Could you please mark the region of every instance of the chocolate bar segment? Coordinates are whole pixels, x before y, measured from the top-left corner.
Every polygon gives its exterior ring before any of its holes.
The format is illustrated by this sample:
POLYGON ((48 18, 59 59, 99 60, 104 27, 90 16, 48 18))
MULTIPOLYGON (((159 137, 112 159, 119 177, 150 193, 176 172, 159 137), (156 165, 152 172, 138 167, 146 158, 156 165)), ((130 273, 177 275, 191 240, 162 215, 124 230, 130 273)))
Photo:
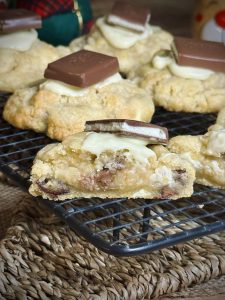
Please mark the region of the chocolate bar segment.
POLYGON ((0 33, 9 33, 21 30, 39 28, 41 28, 42 24, 42 21, 40 16, 35 13, 34 12, 23 9, 8 9, 10 10, 0 11, 0 33))
POLYGON ((209 69, 216 72, 225 72, 225 46, 221 43, 214 42, 208 41, 204 41, 195 39, 179 37, 176 37, 174 40, 173 50, 177 64, 183 66, 188 66, 209 69))
POLYGON ((64 57, 54 62, 50 63, 45 71, 44 76, 46 78, 56 80, 75 86, 83 88, 88 87, 101 81, 113 75, 119 71, 119 66, 118 61, 116 57, 109 56, 95 52, 85 50, 81 50, 77 52, 64 57))
POLYGON ((107 119, 105 120, 86 121, 85 127, 84 131, 89 132, 93 131, 96 132, 114 133, 115 134, 135 137, 148 140, 150 144, 162 144, 166 145, 168 142, 168 132, 167 128, 135 120, 117 119, 107 119))
POLYGON ((118 25, 133 30, 141 32, 143 32, 145 29, 146 24, 149 22, 150 16, 150 11, 147 7, 143 7, 139 5, 135 5, 130 3, 127 1, 116 1, 114 5, 109 15, 108 14, 107 22, 114 25, 118 25))

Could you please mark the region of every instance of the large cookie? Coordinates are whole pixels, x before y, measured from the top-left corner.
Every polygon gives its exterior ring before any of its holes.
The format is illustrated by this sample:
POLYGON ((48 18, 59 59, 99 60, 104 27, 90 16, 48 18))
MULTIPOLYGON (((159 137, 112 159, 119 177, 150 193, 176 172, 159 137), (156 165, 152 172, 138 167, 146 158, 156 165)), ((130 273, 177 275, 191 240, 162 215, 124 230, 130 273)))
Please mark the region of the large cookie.
POLYGON ((131 82, 123 79, 118 82, 109 84, 100 88, 96 86, 89 87, 87 91, 84 95, 76 97, 61 95, 51 91, 35 87, 18 90, 15 94, 10 97, 5 106, 3 114, 4 118, 10 123, 15 126, 23 129, 27 128, 39 132, 44 132, 53 139, 61 140, 68 135, 78 132, 83 131, 84 127, 85 121, 89 120, 118 118, 131 119, 149 122, 154 112, 154 105, 150 96, 144 91, 131 82))
POLYGON ((132 70, 141 66, 147 63, 151 60, 155 53, 162 49, 169 49, 172 41, 172 36, 167 32, 163 30, 158 27, 152 27, 153 33, 144 39, 140 40, 134 45, 126 49, 120 49, 116 48, 109 43, 105 38, 97 26, 94 26, 88 36, 83 39, 75 40, 71 42, 70 47, 73 52, 77 51, 80 47, 85 49, 90 50, 117 57, 119 61, 120 71, 126 74, 132 70))
POLYGON ((196 182, 204 185, 216 187, 221 188, 225 188, 225 162, 224 158, 225 152, 225 107, 218 115, 216 123, 210 127, 205 135, 193 136, 178 136, 171 139, 169 144, 169 148, 171 152, 182 154, 183 159, 184 158, 192 164, 196 171, 196 182))
POLYGON ((51 144, 42 149, 37 155, 32 168, 31 177, 32 184, 29 191, 32 195, 54 200, 62 200, 77 197, 87 197, 116 198, 120 197, 158 199, 168 198, 175 199, 191 196, 193 189, 193 182, 195 178, 195 174, 194 170, 189 163, 178 155, 171 153, 163 146, 146 146, 141 140, 118 136, 109 133, 81 132, 73 135, 67 138, 61 143, 55 144, 51 144))
POLYGON ((48 44, 37 39, 32 45, 30 49, 26 51, 19 51, 14 49, 4 48, 0 48, 0 91, 12 92, 20 88, 23 88, 35 84, 35 82, 42 80, 45 68, 47 67, 48 63, 53 61, 57 59, 70 53, 70 49, 62 46, 56 47, 56 48, 48 44))

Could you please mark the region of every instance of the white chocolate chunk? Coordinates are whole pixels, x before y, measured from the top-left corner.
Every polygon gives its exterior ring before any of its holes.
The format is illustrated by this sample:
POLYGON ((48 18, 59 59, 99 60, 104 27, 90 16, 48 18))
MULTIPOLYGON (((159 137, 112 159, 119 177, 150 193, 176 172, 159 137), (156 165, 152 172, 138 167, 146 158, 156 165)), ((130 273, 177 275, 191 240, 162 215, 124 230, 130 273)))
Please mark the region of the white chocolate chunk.
POLYGON ((151 177, 151 178, 156 185, 169 185, 167 186, 171 187, 173 186, 175 182, 174 181, 173 174, 171 170, 165 166, 164 166, 155 170, 155 172, 151 177))
POLYGON ((129 151, 136 160, 143 164, 147 164, 150 157, 156 157, 155 153, 150 149, 146 147, 147 142, 143 140, 127 137, 114 135, 109 133, 98 133, 92 132, 88 134, 82 145, 81 149, 89 152, 96 155, 97 157, 103 152, 109 150, 114 152, 120 150, 125 150, 129 151))
POLYGON ((113 24, 127 28, 133 30, 141 32, 144 32, 147 25, 150 19, 150 13, 148 16, 145 24, 144 25, 136 23, 130 22, 115 15, 112 15, 110 14, 107 19, 108 22, 113 24))
POLYGON ((224 176, 225 170, 220 168, 220 167, 217 161, 213 160, 215 161, 212 161, 211 166, 212 164, 212 168, 215 173, 220 174, 224 176))
POLYGON ((152 63, 153 67, 160 70, 166 67, 168 67, 171 73, 176 76, 179 77, 188 79, 192 79, 205 80, 209 78, 213 73, 214 75, 214 71, 208 69, 193 67, 185 66, 181 66, 176 63, 173 58, 172 58, 168 56, 162 56, 156 55, 153 59, 152 63))
MULTIPOLYGON (((76 97, 80 97, 85 95, 88 91, 89 87, 85 88, 82 88, 74 86, 55 80, 47 80, 42 84, 40 85, 40 89, 45 90, 51 91, 57 94, 67 96, 76 97)), ((95 89, 99 89, 107 85, 123 80, 120 74, 118 73, 115 74, 96 84, 91 87, 97 88, 95 89)))
POLYGON ((114 47, 120 49, 125 49, 129 48, 135 44, 140 40, 145 39, 150 35, 152 34, 153 30, 151 26, 147 24, 147 25, 143 33, 139 33, 133 32, 127 29, 111 25, 106 23, 104 17, 100 18, 96 21, 96 24, 104 36, 107 41, 114 47))
POLYGON ((209 135, 209 139, 207 147, 208 154, 217 155, 219 155, 225 153, 225 129, 220 129, 222 130, 214 131, 210 132, 209 135))
POLYGON ((33 29, 29 30, 20 31, 6 34, 1 34, 0 37, 0 48, 8 48, 20 51, 25 51, 29 50, 34 42, 37 38, 37 31, 33 29))

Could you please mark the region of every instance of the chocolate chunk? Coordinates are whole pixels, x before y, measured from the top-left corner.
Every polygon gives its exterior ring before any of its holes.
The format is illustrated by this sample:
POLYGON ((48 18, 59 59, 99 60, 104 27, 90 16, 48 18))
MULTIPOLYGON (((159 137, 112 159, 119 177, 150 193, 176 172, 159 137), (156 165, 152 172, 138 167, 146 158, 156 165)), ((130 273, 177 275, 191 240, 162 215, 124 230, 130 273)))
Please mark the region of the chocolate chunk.
POLYGON ((114 177, 114 171, 106 170, 102 170, 98 172, 97 172, 93 179, 94 179, 95 185, 95 189, 102 188, 105 192, 108 189, 113 181, 114 177))
POLYGON ((64 57, 54 62, 50 63, 45 71, 44 76, 45 78, 57 80, 71 85, 84 88, 92 85, 97 83, 118 72, 119 66, 117 58, 95 52, 84 50, 82 50, 64 57))
POLYGON ((85 127, 85 131, 103 132, 135 137, 145 139, 151 144, 168 144, 168 132, 167 128, 139 121, 134 120, 116 119, 108 119, 105 120, 86 121, 85 127))
POLYGON ((164 186, 161 191, 161 197, 159 198, 164 199, 169 199, 176 194, 176 191, 172 189, 172 188, 168 186, 164 186))
POLYGON ((37 181, 37 184, 40 189, 44 192, 53 196, 57 196, 69 193, 69 188, 62 182, 58 180, 54 179, 50 179, 46 178, 45 180, 37 181))
POLYGON ((176 61, 178 65, 185 66, 198 67, 212 70, 218 72, 225 72, 225 46, 221 43, 200 40, 188 38, 175 37, 174 42, 173 49, 176 61))
POLYGON ((175 172, 180 175, 184 174, 185 172, 186 174, 186 169, 180 169, 172 171, 175 172))
POLYGON ((79 182, 79 183, 85 190, 94 191, 99 191, 97 190, 102 189, 105 191, 110 188, 111 185, 114 179, 114 176, 116 172, 116 170, 112 170, 104 169, 97 172, 93 175, 83 177, 79 182))
POLYGON ((0 33, 9 33, 21 30, 37 28, 41 28, 42 24, 42 21, 40 16, 35 13, 34 12, 23 9, 8 9, 10 10, 0 11, 0 33))
POLYGON ((186 169, 176 169, 178 170, 173 170, 173 176, 175 180, 176 181, 178 181, 182 184, 180 185, 185 185, 187 175, 186 173, 186 169))
POLYGON ((107 19, 107 22, 114 25, 118 25, 126 28, 141 32, 143 32, 145 29, 146 24, 149 22, 150 16, 150 11, 147 7, 143 7, 139 5, 135 5, 125 1, 116 1, 107 19))

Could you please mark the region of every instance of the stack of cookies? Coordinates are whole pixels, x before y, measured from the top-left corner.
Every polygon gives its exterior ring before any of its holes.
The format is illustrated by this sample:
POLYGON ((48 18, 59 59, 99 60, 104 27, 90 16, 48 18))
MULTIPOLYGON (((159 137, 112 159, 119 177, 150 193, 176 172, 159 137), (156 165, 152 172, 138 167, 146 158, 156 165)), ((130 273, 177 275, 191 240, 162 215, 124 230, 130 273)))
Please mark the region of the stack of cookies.
POLYGON ((28 129, 45 133, 51 138, 61 142, 48 145, 38 152, 32 168, 30 194, 56 201, 79 197, 87 197, 116 198, 120 197, 154 199, 176 199, 192 196, 194 182, 221 188, 225 188, 225 108, 225 47, 221 44, 178 37, 174 38, 167 32, 158 27, 150 25, 150 12, 147 8, 134 5, 124 1, 117 1, 108 15, 98 19, 88 35, 72 41, 68 48, 55 48, 34 38, 35 30, 40 25, 33 13, 15 11, 0 17, 3 22, 2 32, 0 36, 0 61, 4 71, 0 70, 0 90, 13 92, 5 105, 3 115, 4 119, 17 128, 28 129), (150 123, 155 110, 155 105, 170 111, 208 113, 220 111, 216 124, 210 127, 204 136, 178 136, 169 140, 167 129, 150 123), (9 30, 7 24, 21 23, 26 24, 22 29, 15 26, 9 30), (46 47, 57 55, 54 57, 46 54, 46 47), (23 48, 14 48, 22 43, 19 35, 23 35, 23 48), (27 22, 26 15, 34 21, 27 22))

